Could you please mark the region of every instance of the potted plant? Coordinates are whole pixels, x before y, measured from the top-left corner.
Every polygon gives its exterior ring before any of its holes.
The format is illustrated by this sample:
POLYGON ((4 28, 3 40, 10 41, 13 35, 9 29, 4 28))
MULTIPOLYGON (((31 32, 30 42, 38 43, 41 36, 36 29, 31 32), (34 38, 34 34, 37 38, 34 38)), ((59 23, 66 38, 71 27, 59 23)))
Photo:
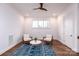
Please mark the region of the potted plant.
POLYGON ((34 40, 37 41, 37 40, 36 36, 34 40))

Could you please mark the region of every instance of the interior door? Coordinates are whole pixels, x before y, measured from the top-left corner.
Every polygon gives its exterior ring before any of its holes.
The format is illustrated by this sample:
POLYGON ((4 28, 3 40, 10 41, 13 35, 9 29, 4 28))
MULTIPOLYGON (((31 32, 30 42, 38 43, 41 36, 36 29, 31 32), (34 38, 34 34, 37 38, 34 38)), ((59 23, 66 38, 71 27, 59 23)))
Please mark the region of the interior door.
POLYGON ((67 17, 63 20, 64 22, 63 23, 64 27, 63 25, 64 33, 64 38, 65 44, 71 48, 73 47, 73 32, 74 34, 73 29, 74 31, 73 24, 73 19, 71 17, 67 17))

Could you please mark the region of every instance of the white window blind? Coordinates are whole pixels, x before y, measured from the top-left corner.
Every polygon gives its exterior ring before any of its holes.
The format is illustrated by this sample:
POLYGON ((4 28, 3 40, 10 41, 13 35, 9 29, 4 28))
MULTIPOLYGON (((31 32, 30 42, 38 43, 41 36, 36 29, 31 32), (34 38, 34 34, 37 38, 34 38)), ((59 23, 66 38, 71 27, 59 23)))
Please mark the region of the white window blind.
POLYGON ((32 24, 32 28, 48 28, 48 21, 46 20, 33 20, 32 24))

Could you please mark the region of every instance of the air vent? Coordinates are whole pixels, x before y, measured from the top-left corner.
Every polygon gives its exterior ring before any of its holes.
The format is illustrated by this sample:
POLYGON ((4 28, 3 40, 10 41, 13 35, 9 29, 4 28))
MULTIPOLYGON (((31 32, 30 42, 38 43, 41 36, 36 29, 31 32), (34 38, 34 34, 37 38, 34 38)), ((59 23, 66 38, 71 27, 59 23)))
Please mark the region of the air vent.
POLYGON ((9 44, 10 46, 13 42, 13 35, 9 35, 9 44))

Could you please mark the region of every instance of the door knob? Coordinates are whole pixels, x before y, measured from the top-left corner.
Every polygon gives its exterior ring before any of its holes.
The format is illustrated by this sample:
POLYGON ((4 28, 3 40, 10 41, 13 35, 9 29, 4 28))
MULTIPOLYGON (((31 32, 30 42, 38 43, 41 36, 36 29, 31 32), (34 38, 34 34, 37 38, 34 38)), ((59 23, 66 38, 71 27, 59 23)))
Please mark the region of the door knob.
POLYGON ((79 39, 79 36, 77 36, 77 39, 79 39))
POLYGON ((71 35, 70 35, 71 37, 73 36, 71 35))

